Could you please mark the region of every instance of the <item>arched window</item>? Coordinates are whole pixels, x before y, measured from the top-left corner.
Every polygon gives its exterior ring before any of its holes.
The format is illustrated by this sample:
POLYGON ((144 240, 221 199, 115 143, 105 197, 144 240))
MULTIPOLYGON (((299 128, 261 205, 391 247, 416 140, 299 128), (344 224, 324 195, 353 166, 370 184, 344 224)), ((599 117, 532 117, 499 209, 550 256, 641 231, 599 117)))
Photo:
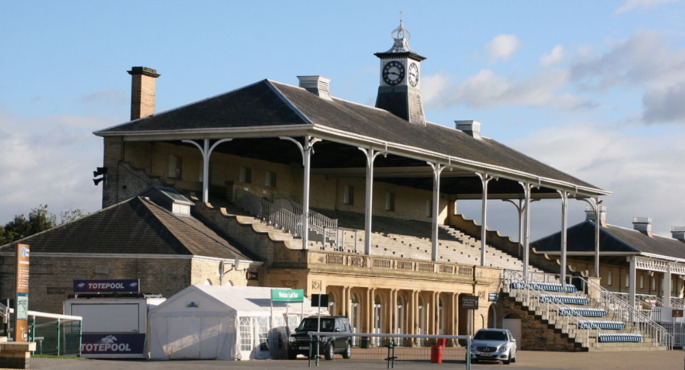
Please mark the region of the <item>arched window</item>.
MULTIPOLYGON (((418 318, 418 334, 426 334, 426 315, 425 302, 423 297, 419 296, 418 303, 418 308, 417 312, 418 318)), ((424 339, 419 337, 418 342, 420 346, 424 346, 424 339)))
MULTIPOLYGON (((350 325, 352 326, 351 330, 355 333, 360 331, 361 315, 361 306, 360 302, 361 302, 359 295, 357 293, 353 293, 351 299, 350 325)), ((358 337, 352 337, 353 345, 358 345, 357 340, 358 342, 358 337)))

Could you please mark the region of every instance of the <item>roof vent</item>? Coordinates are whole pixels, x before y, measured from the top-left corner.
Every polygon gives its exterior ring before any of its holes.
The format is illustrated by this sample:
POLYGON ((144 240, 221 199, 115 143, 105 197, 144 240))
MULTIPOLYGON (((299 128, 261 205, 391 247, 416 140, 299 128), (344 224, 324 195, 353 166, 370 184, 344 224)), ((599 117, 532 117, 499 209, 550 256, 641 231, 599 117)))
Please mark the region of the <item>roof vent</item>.
POLYGON ((303 88, 312 93, 324 99, 328 100, 332 100, 329 89, 331 79, 321 76, 296 76, 299 80, 299 87, 303 88))
POLYGON ((633 220, 634 229, 646 235, 651 237, 652 235, 652 218, 650 217, 634 217, 633 220))
POLYGON ((477 121, 473 120, 458 120, 460 121, 455 121, 456 127, 459 131, 460 130, 476 139, 481 139, 480 130, 481 123, 477 121))
POLYGON ((190 216, 191 211, 191 207, 194 203, 174 189, 166 187, 154 186, 146 191, 141 195, 149 198, 153 202, 169 211, 175 215, 180 216, 190 216))
POLYGON ((671 229, 672 237, 682 242, 685 242, 685 226, 673 226, 671 229))
MULTIPOLYGON (((600 210, 599 214, 600 220, 600 226, 606 226, 606 216, 607 210, 606 206, 600 205, 600 210)), ((586 216, 586 220, 588 221, 595 222, 595 212, 593 208, 588 206, 585 210, 586 216)))

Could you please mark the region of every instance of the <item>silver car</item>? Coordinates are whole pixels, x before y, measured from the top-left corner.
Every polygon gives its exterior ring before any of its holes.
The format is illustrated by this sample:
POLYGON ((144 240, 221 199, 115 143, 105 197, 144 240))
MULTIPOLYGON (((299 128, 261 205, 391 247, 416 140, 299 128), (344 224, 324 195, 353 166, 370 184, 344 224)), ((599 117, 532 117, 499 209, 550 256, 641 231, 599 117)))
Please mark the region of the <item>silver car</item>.
POLYGON ((490 361, 501 361, 505 364, 512 362, 516 362, 516 358, 517 348, 516 341, 509 330, 505 329, 480 329, 475 334, 472 341, 469 353, 471 358, 471 362, 477 362, 481 360, 490 361))

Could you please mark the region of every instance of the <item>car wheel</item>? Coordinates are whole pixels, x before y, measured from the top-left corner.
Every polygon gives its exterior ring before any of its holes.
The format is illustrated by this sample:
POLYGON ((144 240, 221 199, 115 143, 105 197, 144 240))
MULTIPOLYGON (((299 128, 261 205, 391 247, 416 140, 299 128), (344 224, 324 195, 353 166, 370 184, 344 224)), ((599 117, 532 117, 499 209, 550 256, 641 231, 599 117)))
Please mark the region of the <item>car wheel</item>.
POLYGON ((297 358, 297 352, 293 351, 288 351, 288 359, 291 359, 292 360, 297 358))
POLYGON ((506 360, 503 360, 503 364, 508 364, 506 365, 510 364, 511 360, 511 353, 509 353, 506 360))
POLYGON ((333 343, 329 343, 325 348, 324 354, 324 358, 327 360, 332 360, 334 355, 334 352, 333 343))
POLYGON ((351 357, 351 353, 352 349, 351 348, 351 344, 348 342, 346 345, 345 351, 343 352, 342 357, 345 359, 350 359, 351 357))

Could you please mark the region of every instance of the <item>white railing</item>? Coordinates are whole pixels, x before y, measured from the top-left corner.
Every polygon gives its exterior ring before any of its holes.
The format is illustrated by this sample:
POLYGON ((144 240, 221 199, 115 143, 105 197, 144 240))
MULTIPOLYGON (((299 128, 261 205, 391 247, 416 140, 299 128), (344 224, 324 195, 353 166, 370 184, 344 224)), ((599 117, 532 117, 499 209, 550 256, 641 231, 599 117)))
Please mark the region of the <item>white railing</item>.
POLYGON ((540 280, 535 280, 525 279, 521 272, 510 270, 504 270, 502 282, 503 285, 502 290, 510 296, 546 319, 558 329, 565 333, 578 342, 584 347, 588 348, 594 343, 598 341, 600 328, 592 323, 592 320, 583 320, 582 325, 579 321, 585 317, 565 305, 554 299, 545 299, 541 302, 540 295, 551 293, 540 288, 537 282, 555 282, 550 279, 550 274, 540 274, 536 277, 540 280), (520 289, 511 288, 515 283, 520 289), (566 311, 567 315, 560 315, 561 311, 566 311))
POLYGON ((593 298, 594 294, 590 294, 592 300, 596 300, 596 304, 600 307, 611 313, 618 319, 622 321, 632 323, 638 332, 644 336, 652 338, 654 346, 664 346, 668 349, 672 349, 673 343, 672 335, 664 328, 640 310, 633 307, 624 300, 612 292, 605 289, 595 282, 578 277, 578 278, 585 282, 589 291, 599 292, 599 299, 593 298))
MULTIPOLYGON (((292 234, 296 237, 301 237, 302 219, 303 210, 301 205, 285 198, 280 198, 274 203, 253 194, 240 188, 236 193, 236 205, 247 212, 269 224, 282 229, 292 234)), ((309 231, 322 236, 324 247, 329 240, 338 241, 337 232, 338 234, 337 220, 329 218, 319 213, 309 210, 309 231)))
POLYGON ((286 209, 257 196, 249 192, 242 190, 238 190, 236 194, 236 205, 255 217, 259 218, 265 222, 274 226, 282 229, 292 234, 296 237, 300 236, 301 232, 301 225, 302 217, 286 209))

